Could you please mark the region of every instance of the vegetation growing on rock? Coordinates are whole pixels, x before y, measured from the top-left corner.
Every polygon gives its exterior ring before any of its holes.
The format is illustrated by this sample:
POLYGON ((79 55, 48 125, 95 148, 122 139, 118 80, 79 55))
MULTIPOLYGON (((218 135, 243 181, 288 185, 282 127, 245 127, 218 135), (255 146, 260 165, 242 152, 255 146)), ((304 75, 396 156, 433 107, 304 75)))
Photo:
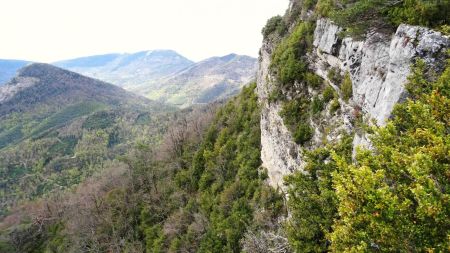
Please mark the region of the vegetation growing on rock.
POLYGON ((407 86, 413 98, 396 106, 392 120, 384 127, 371 129, 374 133, 371 138, 375 151, 358 150, 355 164, 351 159, 351 139, 343 138, 340 145, 318 149, 306 154, 307 159, 306 174, 298 172, 287 178, 290 195, 288 205, 293 217, 286 225, 291 245, 299 252, 331 251, 336 252, 355 252, 378 251, 384 252, 401 251, 445 251, 449 248, 448 239, 450 228, 448 202, 450 196, 448 174, 450 161, 446 155, 450 147, 448 141, 448 121, 450 97, 450 64, 436 81, 429 80, 424 73, 425 67, 424 63, 419 61, 407 86))

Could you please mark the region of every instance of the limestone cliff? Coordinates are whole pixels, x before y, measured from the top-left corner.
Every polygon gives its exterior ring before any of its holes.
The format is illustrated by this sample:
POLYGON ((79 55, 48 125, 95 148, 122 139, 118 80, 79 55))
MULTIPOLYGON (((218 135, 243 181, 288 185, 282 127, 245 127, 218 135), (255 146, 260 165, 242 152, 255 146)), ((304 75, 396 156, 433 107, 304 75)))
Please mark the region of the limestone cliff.
MULTIPOLYGON (((394 34, 384 34, 376 32, 370 32, 366 35, 364 40, 356 40, 350 37, 340 38, 341 28, 328 19, 319 19, 315 21, 313 49, 308 55, 310 70, 321 77, 333 87, 340 96, 339 100, 340 108, 339 113, 334 115, 327 113, 321 123, 328 126, 327 131, 316 122, 310 121, 311 126, 315 129, 314 137, 306 147, 299 146, 295 143, 280 114, 281 106, 280 102, 271 102, 269 97, 276 84, 276 79, 273 75, 270 68, 272 55, 277 43, 269 39, 265 40, 260 52, 259 67, 257 82, 259 100, 262 106, 261 123, 261 139, 262 147, 261 158, 264 166, 268 171, 270 184, 275 187, 282 186, 283 176, 297 170, 301 170, 304 164, 301 154, 301 149, 320 146, 324 137, 328 140, 339 139, 342 132, 350 132, 355 128, 354 119, 356 112, 361 113, 365 122, 375 120, 376 124, 383 125, 390 116, 395 104, 405 99, 407 95, 404 85, 410 72, 411 66, 417 58, 421 58, 430 66, 438 71, 445 56, 445 52, 450 46, 450 38, 438 32, 422 27, 406 25, 400 25, 394 34), (342 99, 339 83, 333 83, 328 74, 332 68, 341 74, 349 73, 352 84, 353 97, 347 101, 342 99)), ((354 147, 361 145, 371 145, 364 134, 356 134, 354 140, 354 147)), ((294 84, 295 89, 302 89, 301 85, 294 84)))

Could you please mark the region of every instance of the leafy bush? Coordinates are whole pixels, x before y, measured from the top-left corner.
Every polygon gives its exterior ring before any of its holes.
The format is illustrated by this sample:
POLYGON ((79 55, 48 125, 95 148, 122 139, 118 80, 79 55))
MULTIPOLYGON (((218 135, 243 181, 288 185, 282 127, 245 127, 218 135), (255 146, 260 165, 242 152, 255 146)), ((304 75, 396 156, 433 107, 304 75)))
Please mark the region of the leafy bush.
POLYGON ((340 109, 340 104, 338 99, 336 98, 334 98, 331 103, 330 106, 330 113, 332 113, 332 114, 338 110, 340 109))
POLYGON ((330 13, 334 10, 334 1, 332 0, 318 0, 315 11, 321 16, 328 17, 330 13))
POLYGON ((340 70, 337 68, 333 67, 329 69, 327 76, 330 81, 335 84, 339 84, 342 80, 342 75, 341 77, 340 70))
POLYGON ((308 66, 306 58, 306 54, 312 47, 312 43, 314 27, 311 23, 305 22, 300 22, 290 36, 282 41, 275 50, 272 56, 271 68, 276 74, 279 82, 284 86, 292 84, 296 81, 303 81, 308 70, 308 66))
POLYGON ((312 101, 311 106, 312 114, 315 115, 319 113, 323 110, 324 106, 324 101, 317 96, 315 96, 312 101))
POLYGON ((387 13, 389 20, 393 25, 397 26, 403 23, 418 25, 436 28, 442 25, 450 24, 450 2, 445 0, 409 0, 407 1, 402 1, 402 3, 394 4, 387 7, 387 13))
POLYGON ((416 99, 422 96, 423 94, 431 92, 431 91, 433 87, 429 85, 429 81, 425 75, 423 73, 427 72, 426 71, 426 67, 427 67, 424 61, 422 60, 418 60, 414 65, 411 70, 411 74, 408 78, 408 82, 405 86, 405 87, 409 94, 411 98, 416 99))
POLYGON ((348 72, 346 72, 343 79, 340 87, 341 89, 342 95, 344 100, 347 101, 351 98, 353 93, 352 88, 352 84, 350 76, 348 72))
POLYGON ((307 123, 300 123, 297 127, 293 135, 294 139, 296 143, 302 145, 311 140, 314 134, 314 129, 307 123))
POLYGON ((395 106, 393 117, 384 127, 374 127, 372 136, 373 150, 357 149, 356 162, 352 162, 353 138, 345 135, 340 144, 306 152, 306 173, 294 173, 286 178, 289 196, 288 205, 291 216, 285 227, 289 241, 294 250, 300 252, 407 252, 411 251, 424 252, 446 252, 450 246, 448 236, 450 229, 450 185, 447 173, 450 161, 446 154, 450 148, 448 141, 448 135, 450 99, 450 62, 437 81, 428 80, 423 63, 418 62, 413 70, 407 86, 413 98, 395 106))
MULTIPOLYGON (((448 135, 450 99, 450 65, 448 64, 445 71, 436 82, 419 83, 423 93, 396 106, 392 118, 385 127, 377 128, 371 140, 376 151, 359 150, 356 157, 357 163, 352 164, 338 156, 334 158, 338 164, 339 172, 333 175, 333 184, 336 190, 340 219, 335 221, 334 230, 330 235, 331 250, 338 252, 355 251, 407 252, 412 250, 419 252, 431 251, 438 252, 447 252, 450 246, 448 238, 450 227, 450 183, 448 179, 448 168, 450 161, 447 155, 449 148, 448 135)), ((425 75, 416 71, 407 86, 414 86, 414 80, 423 80, 425 75)))
POLYGON ((276 87, 275 87, 271 93, 270 93, 268 98, 268 102, 271 103, 281 100, 284 98, 283 94, 280 88, 276 87))
POLYGON ((338 218, 337 209, 337 199, 336 194, 333 188, 332 179, 333 173, 337 172, 337 163, 330 158, 333 152, 337 153, 351 162, 352 146, 352 142, 353 138, 349 135, 345 135, 340 142, 334 145, 306 152, 305 157, 306 165, 305 169, 306 173, 297 172, 285 178, 285 182, 288 187, 289 198, 287 203, 291 217, 285 225, 285 229, 291 246, 295 252, 327 252, 328 248, 328 243, 327 234, 331 232, 334 220, 338 218))
POLYGON ((319 76, 313 73, 309 72, 307 72, 305 76, 305 79, 308 86, 316 89, 320 87, 322 85, 323 81, 323 79, 319 76))
POLYGON ((327 103, 333 99, 336 95, 336 93, 334 89, 329 85, 327 85, 327 86, 324 90, 322 94, 323 98, 323 100, 326 104, 327 103))
POLYGON ((308 118, 309 114, 308 112, 309 108, 309 102, 307 99, 301 98, 297 98, 299 99, 294 99, 283 103, 282 108, 280 115, 283 119, 285 124, 289 126, 294 126, 300 122, 304 121, 308 118))
POLYGON ((282 36, 287 32, 287 28, 285 23, 282 17, 278 15, 273 17, 268 20, 266 26, 262 29, 262 33, 264 37, 264 38, 268 38, 269 36, 275 32, 279 35, 282 36))
POLYGON ((403 23, 414 25, 429 26, 427 27, 437 28, 450 22, 450 2, 438 0, 408 0, 404 1, 388 0, 356 0, 350 1, 344 0, 336 1, 335 7, 336 11, 323 13, 331 16, 333 20, 341 26, 346 28, 349 33, 358 36, 364 34, 370 28, 385 29, 392 30, 399 25, 403 23))

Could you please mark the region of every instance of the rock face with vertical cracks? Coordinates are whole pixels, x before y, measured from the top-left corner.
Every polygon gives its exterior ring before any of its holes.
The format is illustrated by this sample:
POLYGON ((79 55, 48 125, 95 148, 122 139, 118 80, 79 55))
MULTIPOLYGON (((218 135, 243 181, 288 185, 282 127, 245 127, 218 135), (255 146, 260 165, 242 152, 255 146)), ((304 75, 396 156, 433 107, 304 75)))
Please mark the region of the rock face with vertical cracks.
MULTIPOLYGON (((384 125, 390 116, 395 105, 408 97, 404 86, 410 73, 411 66, 417 58, 421 58, 430 66, 438 71, 446 57, 445 53, 450 46, 450 39, 440 33, 424 27, 405 25, 400 25, 395 33, 391 35, 375 33, 368 34, 365 40, 358 41, 348 37, 340 39, 338 35, 342 29, 327 19, 318 19, 316 23, 313 42, 314 50, 309 56, 311 70, 329 82, 327 74, 332 67, 340 70, 342 74, 348 71, 352 80, 353 97, 349 102, 342 105, 341 121, 347 130, 351 130, 352 126, 349 122, 351 112, 348 108, 360 108, 366 120, 374 119, 378 125, 384 125)), ((259 68, 257 80, 259 100, 262 106, 261 125, 262 159, 263 165, 268 171, 270 184, 275 187, 282 186, 283 176, 302 168, 304 164, 298 151, 302 148, 296 144, 279 114, 282 106, 277 102, 269 103, 268 96, 276 84, 276 80, 270 74, 271 53, 274 49, 270 42, 265 41, 260 51, 259 68)), ((354 147, 361 145, 368 146, 371 144, 366 137, 356 135, 354 141, 354 147)), ((329 83, 339 92, 339 84, 329 83)))
POLYGON ((419 57, 429 64, 438 68, 444 57, 445 51, 450 45, 450 39, 438 32, 422 27, 406 25, 400 25, 395 34, 390 37, 376 33, 370 34, 365 41, 356 41, 351 38, 344 38, 340 43, 337 35, 341 30, 328 19, 319 19, 317 23, 314 39, 314 45, 322 55, 321 59, 325 59, 328 64, 339 68, 343 71, 349 71, 352 81, 354 102, 362 108, 363 112, 368 114, 371 118, 376 119, 378 124, 383 125, 391 114, 394 105, 407 96, 404 87, 410 72, 411 64, 419 57))

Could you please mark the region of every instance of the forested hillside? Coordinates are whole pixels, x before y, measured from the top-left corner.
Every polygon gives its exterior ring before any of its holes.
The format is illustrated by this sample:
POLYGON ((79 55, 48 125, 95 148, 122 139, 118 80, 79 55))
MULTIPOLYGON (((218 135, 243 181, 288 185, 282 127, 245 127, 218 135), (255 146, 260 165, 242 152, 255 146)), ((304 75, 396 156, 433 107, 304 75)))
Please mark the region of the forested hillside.
MULTIPOLYGON (((87 106, 96 110, 80 110, 76 103, 53 110, 62 100, 48 99, 40 108, 32 92, 20 94, 37 83, 36 76, 19 77, 0 100, 0 142, 1 173, 5 207, 0 225, 0 252, 246 252, 250 253, 327 252, 449 252, 450 247, 450 73, 449 2, 416 0, 292 0, 286 14, 269 19, 262 32, 264 37, 256 83, 249 84, 236 96, 228 101, 172 112, 170 108, 145 100, 149 107, 142 107, 122 92, 119 98, 107 92, 98 99, 103 106, 87 106), (14 106, 11 99, 28 101, 24 106, 14 106)), ((66 72, 57 82, 49 81, 52 94, 60 94, 56 84, 74 75, 66 72)), ((83 105, 93 105, 89 93, 83 93, 83 105)), ((105 87, 103 83, 93 82, 94 87, 105 87)), ((74 91, 87 89, 83 85, 74 91)))
POLYGON ((21 70, 18 76, 9 83, 0 88, 0 196, 2 200, 0 207, 0 217, 6 214, 21 200, 36 199, 56 190, 71 188, 112 162, 117 155, 126 153, 129 148, 139 141, 157 144, 167 125, 166 113, 172 111, 172 108, 139 97, 114 86, 45 64, 33 64, 21 70))
POLYGON ((88 180, 72 193, 64 195, 52 195, 49 199, 25 205, 23 210, 16 213, 19 217, 8 217, 3 226, 9 226, 10 243, 8 247, 19 252, 59 252, 63 251, 122 252, 210 252, 239 251, 244 247, 259 246, 250 238, 251 233, 257 233, 277 227, 277 217, 284 212, 282 197, 265 183, 266 173, 260 166, 259 149, 259 109, 253 84, 243 90, 242 94, 228 103, 214 114, 211 109, 195 112, 189 117, 180 119, 168 131, 161 146, 157 148, 144 144, 137 145, 133 151, 119 159, 121 161, 97 179, 88 180), (27 219, 31 219, 27 226, 14 227, 14 219, 27 219), (27 208, 33 208, 33 212, 26 212, 27 208))

